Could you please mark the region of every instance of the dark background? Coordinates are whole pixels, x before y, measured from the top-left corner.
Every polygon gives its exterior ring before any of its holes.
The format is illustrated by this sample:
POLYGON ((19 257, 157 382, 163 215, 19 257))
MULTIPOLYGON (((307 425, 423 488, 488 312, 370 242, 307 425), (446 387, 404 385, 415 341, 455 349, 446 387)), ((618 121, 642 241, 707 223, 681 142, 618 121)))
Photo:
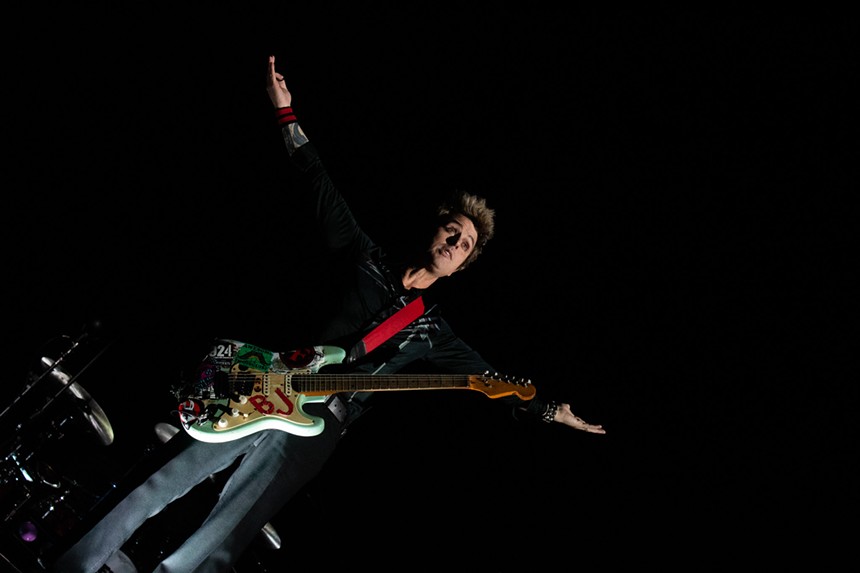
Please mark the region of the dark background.
MULTIPOLYGON (((467 546, 478 564, 502 569, 514 556, 531 555, 536 565, 549 567, 545 552, 583 559, 677 562, 681 546, 710 561, 750 549, 777 560, 838 555, 843 546, 835 526, 858 500, 848 470, 854 451, 856 385, 843 374, 854 325, 846 332, 849 208, 848 169, 853 99, 855 22, 838 12, 625 11, 451 8, 430 4, 387 9, 323 8, 303 2, 288 8, 201 9, 73 8, 37 13, 7 25, 15 47, 4 54, 6 94, 5 212, 9 401, 55 336, 83 337, 78 364, 96 356, 78 379, 109 416, 116 440, 108 447, 89 445, 85 428, 55 436, 47 429, 71 413, 61 407, 6 435, 38 434, 35 456, 98 493, 118 482, 154 449, 153 425, 171 419, 170 386, 202 356, 211 335, 248 340, 297 339, 324 301, 315 299, 315 256, 299 206, 302 187, 287 161, 264 84, 267 55, 274 54, 293 94, 294 109, 365 229, 381 243, 395 241, 451 187, 483 194, 497 211, 497 236, 474 267, 431 290, 455 329, 503 373, 530 378, 541 394, 569 402, 576 413, 608 430, 602 437, 553 426, 522 426, 481 395, 392 393, 347 436, 326 470, 275 522, 285 538, 338 522, 336 541, 390 556, 392 546, 443 562, 467 546), (627 546, 649 540, 632 555, 627 546)), ((16 403, 3 422, 13 426, 39 407, 16 403)), ((36 402, 50 393, 35 387, 36 402)))

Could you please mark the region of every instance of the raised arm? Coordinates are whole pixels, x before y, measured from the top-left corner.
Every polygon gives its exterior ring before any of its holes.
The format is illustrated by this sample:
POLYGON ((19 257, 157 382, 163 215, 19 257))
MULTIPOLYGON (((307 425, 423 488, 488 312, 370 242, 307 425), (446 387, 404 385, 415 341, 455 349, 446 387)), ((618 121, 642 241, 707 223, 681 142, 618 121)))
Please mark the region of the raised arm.
POLYGON ((367 251, 374 246, 373 242, 361 229, 344 199, 330 178, 315 148, 303 131, 291 106, 292 98, 283 75, 275 69, 275 56, 269 56, 266 85, 268 95, 275 109, 277 119, 288 153, 296 167, 304 174, 316 196, 313 202, 316 208, 316 221, 322 231, 329 251, 340 251, 349 250, 355 253, 367 251))
POLYGON ((269 56, 267 78, 267 92, 272 103, 276 110, 279 122, 284 126, 284 138, 288 152, 292 156, 296 149, 307 143, 308 139, 297 122, 291 106, 292 96, 288 89, 283 75, 275 70, 275 56, 269 56))

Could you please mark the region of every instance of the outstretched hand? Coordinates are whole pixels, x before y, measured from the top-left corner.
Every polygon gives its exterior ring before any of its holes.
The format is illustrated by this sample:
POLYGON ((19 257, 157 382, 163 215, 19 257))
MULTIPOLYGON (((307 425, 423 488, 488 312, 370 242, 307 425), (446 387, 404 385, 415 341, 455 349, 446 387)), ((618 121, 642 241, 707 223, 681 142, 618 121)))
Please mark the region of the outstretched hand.
POLYGON ((579 417, 572 413, 570 405, 565 403, 560 403, 554 419, 555 422, 564 424, 576 429, 591 433, 604 434, 606 433, 601 425, 589 424, 579 417))
POLYGON ((291 94, 287 88, 283 75, 277 72, 275 68, 275 56, 269 56, 268 63, 268 69, 266 85, 268 94, 275 108, 291 107, 291 94))

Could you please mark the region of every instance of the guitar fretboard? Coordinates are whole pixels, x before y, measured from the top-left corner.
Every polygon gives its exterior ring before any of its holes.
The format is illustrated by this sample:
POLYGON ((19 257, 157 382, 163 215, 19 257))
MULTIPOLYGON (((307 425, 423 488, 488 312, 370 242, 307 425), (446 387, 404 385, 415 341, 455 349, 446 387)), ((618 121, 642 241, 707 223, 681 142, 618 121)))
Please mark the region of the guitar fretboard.
POLYGON ((297 392, 309 395, 323 395, 342 392, 402 390, 423 390, 465 388, 470 388, 470 377, 466 375, 440 375, 412 374, 376 375, 336 374, 283 374, 242 372, 230 374, 231 388, 244 394, 249 394, 257 380, 266 379, 280 383, 289 381, 289 385, 297 392))
POLYGON ((314 375, 292 375, 292 386, 300 392, 309 395, 361 391, 412 390, 450 389, 457 388, 470 388, 469 377, 464 375, 429 375, 423 374, 367 375, 318 374, 314 375))
POLYGON ((266 394, 274 387, 282 387, 288 394, 292 392, 313 396, 319 396, 344 392, 366 392, 416 390, 470 389, 480 391, 492 398, 515 394, 524 399, 531 399, 534 395, 535 389, 531 382, 526 380, 513 381, 485 374, 479 375, 451 374, 394 374, 390 375, 297 373, 293 374, 247 371, 229 373, 230 390, 233 394, 248 395, 260 391, 266 394))

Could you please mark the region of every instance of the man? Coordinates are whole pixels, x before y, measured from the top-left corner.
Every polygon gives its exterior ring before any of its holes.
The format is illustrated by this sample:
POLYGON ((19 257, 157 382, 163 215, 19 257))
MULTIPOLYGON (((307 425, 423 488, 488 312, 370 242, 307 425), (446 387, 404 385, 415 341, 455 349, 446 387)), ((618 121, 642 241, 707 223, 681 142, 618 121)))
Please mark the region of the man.
MULTIPOLYGON (((459 192, 439 207, 429 243, 408 257, 392 260, 358 225, 345 201, 329 177, 315 149, 297 121, 283 75, 275 70, 275 57, 268 60, 267 89, 289 156, 313 192, 316 215, 336 279, 329 282, 331 316, 323 318, 313 343, 339 346, 350 351, 340 366, 346 371, 378 376, 418 367, 440 372, 475 374, 495 371, 474 349, 457 337, 435 308, 427 309, 376 347, 367 344, 366 335, 400 310, 421 299, 422 293, 438 281, 470 266, 494 234, 494 213, 482 198, 459 192)), ((373 392, 340 392, 325 402, 306 404, 307 413, 323 421, 322 432, 309 437, 271 428, 216 443, 179 434, 168 443, 176 454, 122 500, 54 564, 56 572, 71 573, 134 567, 119 551, 146 519, 156 514, 211 475, 229 467, 240 458, 204 523, 157 566, 156 572, 227 572, 270 519, 309 481, 319 473, 347 427, 364 412, 373 392)), ((499 403, 516 409, 519 419, 560 423, 585 432, 604 434, 603 426, 590 424, 573 414, 568 404, 546 401, 535 396, 525 401, 515 394, 498 398, 499 403)), ((239 348, 225 340, 231 354, 239 348)))

